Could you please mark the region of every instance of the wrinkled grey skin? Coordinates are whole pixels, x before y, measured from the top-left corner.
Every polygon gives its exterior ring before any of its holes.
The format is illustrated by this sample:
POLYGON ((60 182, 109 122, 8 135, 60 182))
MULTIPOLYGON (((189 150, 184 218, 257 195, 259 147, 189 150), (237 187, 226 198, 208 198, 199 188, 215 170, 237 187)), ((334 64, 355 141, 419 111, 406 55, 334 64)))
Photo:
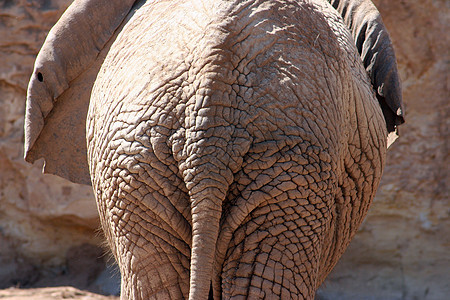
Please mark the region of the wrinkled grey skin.
POLYGON ((103 230, 122 273, 122 299, 161 299, 252 298, 313 299, 316 291, 348 245, 367 212, 381 177, 390 132, 394 133, 403 120, 401 93, 392 46, 378 13, 370 1, 331 1, 337 10, 324 0, 298 1, 128 1, 82 0, 74 3, 50 33, 37 59, 28 94, 25 132, 27 161, 46 158, 46 171, 83 183, 92 182, 103 230), (77 141, 80 137, 87 140, 87 147, 77 141), (114 8, 108 13, 103 10, 108 6, 114 8), (92 26, 91 36, 84 34, 92 26))

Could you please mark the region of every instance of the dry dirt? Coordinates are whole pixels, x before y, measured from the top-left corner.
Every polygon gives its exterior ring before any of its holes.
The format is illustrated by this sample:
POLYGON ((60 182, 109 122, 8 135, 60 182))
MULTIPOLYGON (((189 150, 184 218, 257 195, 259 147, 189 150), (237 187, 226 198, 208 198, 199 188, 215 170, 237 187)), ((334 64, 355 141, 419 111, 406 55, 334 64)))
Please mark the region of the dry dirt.
POLYGON ((0 290, 0 299, 5 300, 58 300, 67 299, 90 300, 108 300, 119 299, 119 297, 111 296, 104 296, 84 291, 71 287, 64 287, 40 288, 29 289, 7 288, 9 289, 0 290))

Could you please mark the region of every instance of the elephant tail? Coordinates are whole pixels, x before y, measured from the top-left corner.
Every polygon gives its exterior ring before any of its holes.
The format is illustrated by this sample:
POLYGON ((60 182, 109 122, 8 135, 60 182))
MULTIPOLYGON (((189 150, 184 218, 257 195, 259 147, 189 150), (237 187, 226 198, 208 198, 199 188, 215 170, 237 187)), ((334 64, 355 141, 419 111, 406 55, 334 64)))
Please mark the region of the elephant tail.
MULTIPOLYGON (((219 228, 222 211, 222 205, 225 200, 229 187, 233 178, 233 173, 222 156, 224 149, 211 145, 205 147, 205 144, 211 142, 207 139, 202 139, 187 146, 191 153, 186 160, 180 167, 189 195, 190 199, 192 222, 192 238, 190 272, 190 282, 189 299, 204 299, 213 298, 210 294, 212 284, 215 277, 214 262, 216 258, 216 249, 219 232, 219 228), (214 147, 214 151, 209 151, 214 147)), ((215 293, 220 292, 215 289, 215 293)))
POLYGON ((221 213, 222 202, 225 196, 220 189, 213 187, 206 187, 191 197, 192 217, 192 246, 191 255, 190 278, 190 286, 189 299, 208 299, 212 283, 214 277, 213 270, 216 246, 219 233, 219 225, 221 213))

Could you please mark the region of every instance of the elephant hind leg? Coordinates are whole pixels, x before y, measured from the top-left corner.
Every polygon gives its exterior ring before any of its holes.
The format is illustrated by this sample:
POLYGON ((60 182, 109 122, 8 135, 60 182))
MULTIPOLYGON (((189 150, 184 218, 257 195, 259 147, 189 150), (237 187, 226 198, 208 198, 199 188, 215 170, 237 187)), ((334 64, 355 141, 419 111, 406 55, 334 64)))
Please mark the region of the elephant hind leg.
POLYGON ((173 183, 181 182, 174 174, 170 174, 168 169, 163 169, 151 153, 146 153, 147 157, 152 158, 151 162, 143 161, 142 151, 140 156, 126 156, 126 159, 117 159, 118 163, 104 172, 95 173, 94 185, 101 222, 105 235, 119 266, 122 277, 122 299, 132 300, 143 299, 186 299, 189 292, 189 275, 191 232, 190 220, 185 218, 184 211, 189 209, 188 197, 182 187, 173 183), (161 168, 164 174, 158 173, 161 168))
MULTIPOLYGON (((189 291, 189 271, 190 249, 189 245, 183 241, 174 232, 161 218, 142 204, 146 202, 139 198, 142 202, 135 206, 135 201, 126 205, 127 209, 130 209, 131 215, 130 219, 126 220, 128 212, 121 216, 121 221, 113 223, 115 221, 107 221, 109 226, 113 224, 118 227, 108 227, 104 229, 110 232, 112 239, 108 242, 113 244, 114 253, 118 262, 122 277, 121 289, 122 293, 121 299, 133 300, 142 299, 186 299, 189 291)), ((120 212, 116 207, 108 212, 105 217, 111 216, 111 219, 117 220, 115 213, 120 212)), ((127 200, 121 199, 122 204, 127 200)), ((128 199, 133 198, 127 194, 128 199)), ((143 198, 148 200, 149 196, 143 198)))
POLYGON ((188 278, 179 273, 181 266, 175 266, 174 263, 177 264, 177 257, 166 249, 164 255, 155 255, 156 253, 152 251, 151 247, 147 247, 146 254, 151 256, 146 259, 138 257, 138 251, 134 251, 128 262, 130 269, 134 269, 133 271, 125 270, 121 271, 122 275, 122 281, 121 288, 122 292, 121 299, 127 300, 132 299, 185 299, 188 289, 188 278))
POLYGON ((139 124, 140 130, 136 130, 127 122, 118 119, 100 130, 96 131, 90 144, 91 149, 89 155, 91 175, 101 222, 108 243, 118 263, 122 277, 121 297, 128 300, 147 299, 184 299, 188 297, 189 289, 189 270, 191 255, 191 224, 189 199, 184 183, 177 173, 175 160, 168 155, 169 151, 165 142, 169 138, 164 135, 165 130, 155 126, 148 130, 149 126, 144 122, 139 124), (133 133, 125 138, 124 131, 133 133), (115 128, 110 133, 107 128, 115 128))
POLYGON ((222 269, 222 293, 224 298, 237 297, 256 299, 264 298, 293 299, 313 299, 320 277, 321 258, 323 251, 328 245, 326 240, 330 225, 330 207, 333 201, 330 177, 325 169, 319 174, 308 173, 306 167, 300 163, 313 159, 296 156, 291 156, 290 160, 278 161, 269 171, 262 170, 253 182, 257 182, 261 178, 268 178, 266 173, 272 171, 272 179, 250 193, 243 191, 240 195, 249 195, 247 199, 251 198, 252 194, 261 199, 258 206, 251 211, 234 231, 232 235, 222 269), (312 181, 312 177, 321 179, 312 181), (279 173, 274 177, 274 171, 279 173))
POLYGON ((315 209, 311 211, 305 207, 301 207, 291 214, 286 214, 278 204, 295 210, 288 202, 294 202, 286 199, 285 203, 269 204, 268 208, 273 212, 267 216, 260 216, 242 225, 235 233, 236 237, 232 243, 236 245, 229 249, 228 256, 224 264, 222 276, 222 288, 224 298, 240 296, 247 297, 251 299, 269 298, 290 299, 313 299, 317 283, 319 262, 321 243, 320 234, 315 233, 311 226, 301 215, 313 215, 315 209), (270 218, 278 213, 287 215, 270 218), (238 237, 246 235, 243 240, 238 237))

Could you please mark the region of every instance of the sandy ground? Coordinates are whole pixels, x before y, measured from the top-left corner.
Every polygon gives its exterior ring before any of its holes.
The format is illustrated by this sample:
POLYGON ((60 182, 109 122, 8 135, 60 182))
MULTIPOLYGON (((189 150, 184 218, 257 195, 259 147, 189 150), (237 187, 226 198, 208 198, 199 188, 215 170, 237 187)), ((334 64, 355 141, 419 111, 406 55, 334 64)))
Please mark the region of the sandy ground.
POLYGON ((68 299, 91 300, 118 300, 120 297, 112 296, 104 296, 81 290, 71 287, 66 286, 64 287, 38 288, 27 289, 11 288, 0 290, 0 299, 3 300, 9 299, 14 300, 57 300, 68 299))

